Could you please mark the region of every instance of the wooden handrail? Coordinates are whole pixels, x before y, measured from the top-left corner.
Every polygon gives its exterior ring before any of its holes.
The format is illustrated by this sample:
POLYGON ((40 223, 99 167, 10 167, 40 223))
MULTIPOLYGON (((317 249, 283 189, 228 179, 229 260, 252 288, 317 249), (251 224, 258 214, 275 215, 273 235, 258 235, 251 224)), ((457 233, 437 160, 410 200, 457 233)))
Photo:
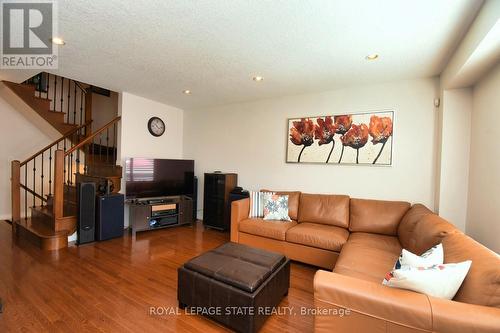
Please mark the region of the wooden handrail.
POLYGON ((80 90, 84 92, 85 93, 87 93, 86 89, 82 86, 80 82, 73 80, 80 90))
POLYGON ((96 136, 103 132, 113 125, 121 119, 121 116, 117 116, 112 120, 95 132, 93 133, 89 136, 65 152, 65 156, 67 156, 74 152, 93 140, 96 136))
POLYGON ((92 122, 92 120, 90 120, 90 121, 82 125, 81 125, 62 136, 62 137, 51 143, 37 152, 21 163, 20 162, 20 166, 22 166, 26 164, 34 158, 38 156, 43 152, 44 152, 55 145, 72 135, 79 130, 84 127, 85 127, 89 126, 92 122))
POLYGON ((47 202, 47 199, 38 194, 23 184, 20 184, 20 187, 39 199, 45 202, 47 202))

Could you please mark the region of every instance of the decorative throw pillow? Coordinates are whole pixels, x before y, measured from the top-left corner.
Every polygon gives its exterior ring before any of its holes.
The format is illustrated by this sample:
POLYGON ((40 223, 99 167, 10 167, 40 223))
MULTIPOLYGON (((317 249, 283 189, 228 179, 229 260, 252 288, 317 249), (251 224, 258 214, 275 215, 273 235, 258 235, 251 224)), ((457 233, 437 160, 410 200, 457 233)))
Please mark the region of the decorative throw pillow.
POLYGON ((264 217, 264 208, 265 202, 275 193, 271 192, 268 192, 250 191, 250 203, 249 218, 260 218, 264 217))
POLYGON ((382 283, 387 286, 391 287, 411 290, 435 297, 451 300, 457 292, 466 276, 471 266, 471 260, 459 263, 455 263, 435 265, 428 267, 418 267, 404 266, 400 269, 395 269, 388 273, 382 283))
POLYGON ((399 269, 403 266, 422 267, 429 267, 435 265, 439 265, 444 263, 444 257, 442 244, 438 244, 431 248, 425 252, 420 256, 414 254, 404 249, 403 250, 395 264, 393 269, 399 269))
POLYGON ((288 195, 279 195, 273 194, 266 201, 264 205, 264 220, 274 220, 287 221, 291 221, 291 220, 288 214, 288 195))

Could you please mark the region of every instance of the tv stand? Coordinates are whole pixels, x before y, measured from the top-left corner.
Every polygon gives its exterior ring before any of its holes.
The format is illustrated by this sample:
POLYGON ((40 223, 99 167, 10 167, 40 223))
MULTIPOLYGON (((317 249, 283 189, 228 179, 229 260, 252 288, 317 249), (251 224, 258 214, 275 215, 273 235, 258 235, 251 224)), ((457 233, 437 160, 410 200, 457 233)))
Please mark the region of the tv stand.
POLYGON ((128 201, 130 208, 129 218, 132 235, 135 236, 137 232, 160 229, 176 226, 185 225, 191 225, 193 222, 193 202, 191 197, 183 196, 175 196, 135 199, 128 201))

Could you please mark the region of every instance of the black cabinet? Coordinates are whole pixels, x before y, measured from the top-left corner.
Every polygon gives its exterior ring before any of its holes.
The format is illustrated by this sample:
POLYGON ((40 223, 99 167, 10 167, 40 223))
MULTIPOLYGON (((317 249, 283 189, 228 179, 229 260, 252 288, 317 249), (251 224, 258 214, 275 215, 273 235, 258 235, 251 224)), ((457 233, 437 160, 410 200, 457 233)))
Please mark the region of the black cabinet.
POLYGON ((221 230, 230 230, 230 201, 229 199, 230 193, 237 185, 237 174, 229 173, 205 173, 204 178, 204 195, 203 218, 203 222, 205 226, 221 230))

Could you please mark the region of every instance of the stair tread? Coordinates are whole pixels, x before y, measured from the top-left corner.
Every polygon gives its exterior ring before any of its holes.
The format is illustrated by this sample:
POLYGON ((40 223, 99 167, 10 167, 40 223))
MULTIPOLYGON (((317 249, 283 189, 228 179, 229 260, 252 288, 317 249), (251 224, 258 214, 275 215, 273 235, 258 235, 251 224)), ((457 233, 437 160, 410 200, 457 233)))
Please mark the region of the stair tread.
MULTIPOLYGON (((65 200, 65 204, 63 206, 63 216, 67 217, 68 216, 76 216, 77 211, 76 210, 76 203, 69 200, 65 200)), ((34 211, 50 218, 53 218, 52 206, 34 206, 36 207, 31 207, 32 211, 34 211)))
POLYGON ((52 99, 43 97, 35 96, 33 96, 35 99, 40 100, 51 102, 52 102, 52 99))
POLYGON ((42 223, 35 218, 28 218, 26 219, 22 218, 21 220, 16 222, 17 225, 22 227, 27 230, 39 237, 44 238, 55 238, 63 236, 67 236, 68 232, 66 231, 60 231, 56 232, 46 225, 42 223))

